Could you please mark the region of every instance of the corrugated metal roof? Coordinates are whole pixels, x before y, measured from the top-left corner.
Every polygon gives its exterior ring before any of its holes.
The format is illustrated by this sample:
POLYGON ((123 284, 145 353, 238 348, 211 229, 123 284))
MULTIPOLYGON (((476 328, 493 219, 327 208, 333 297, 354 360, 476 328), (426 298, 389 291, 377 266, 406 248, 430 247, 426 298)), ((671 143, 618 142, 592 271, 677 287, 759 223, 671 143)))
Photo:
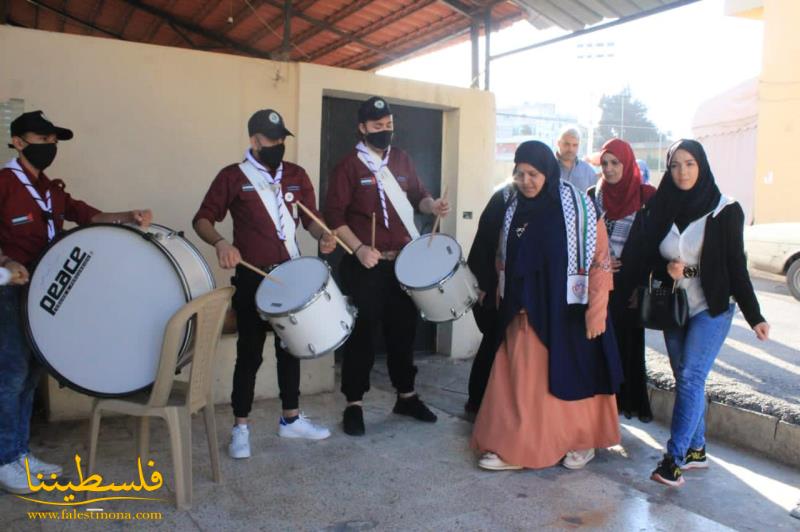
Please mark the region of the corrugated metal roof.
POLYGON ((287 59, 362 70, 371 70, 437 47, 442 47, 468 38, 471 24, 483 22, 490 10, 493 32, 523 18, 539 29, 556 26, 569 30, 577 30, 609 18, 617 18, 675 3, 676 0, 442 0, 294 0, 290 1, 289 50, 284 49, 285 0, 6 0, 6 22, 14 25, 51 31, 115 38, 123 40, 268 58, 287 59))

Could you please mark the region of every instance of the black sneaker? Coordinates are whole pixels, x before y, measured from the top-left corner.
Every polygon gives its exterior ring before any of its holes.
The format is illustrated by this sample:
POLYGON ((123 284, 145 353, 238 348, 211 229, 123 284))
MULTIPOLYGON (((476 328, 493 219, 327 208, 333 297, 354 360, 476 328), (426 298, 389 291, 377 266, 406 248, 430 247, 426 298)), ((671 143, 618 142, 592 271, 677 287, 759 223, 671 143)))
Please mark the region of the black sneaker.
POLYGON ((697 450, 690 448, 687 452, 682 468, 683 470, 694 469, 707 469, 708 465, 705 448, 705 445, 701 449, 697 450))
POLYGON ((393 410, 395 414, 410 416, 418 420, 432 423, 437 421, 437 416, 420 400, 418 395, 414 395, 407 398, 398 398, 393 410))
POLYGON ((676 487, 680 486, 684 483, 684 479, 682 476, 681 468, 676 465, 672 456, 666 453, 663 458, 651 475, 651 479, 667 485, 676 487))
POLYGON ((363 411, 361 405, 350 405, 345 408, 343 415, 343 429, 346 434, 353 436, 361 436, 365 434, 365 427, 363 417, 363 411))

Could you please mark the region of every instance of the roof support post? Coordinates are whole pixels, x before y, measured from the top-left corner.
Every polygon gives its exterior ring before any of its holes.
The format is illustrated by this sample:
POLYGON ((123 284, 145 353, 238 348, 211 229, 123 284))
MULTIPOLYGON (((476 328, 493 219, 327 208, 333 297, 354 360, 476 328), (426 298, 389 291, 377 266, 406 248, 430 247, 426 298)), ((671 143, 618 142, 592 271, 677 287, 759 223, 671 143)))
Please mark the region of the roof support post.
POLYGON ((489 91, 490 89, 490 65, 491 61, 490 42, 490 36, 492 24, 492 19, 491 6, 486 11, 484 21, 485 45, 485 60, 484 83, 484 90, 489 91))
POLYGON ((479 66, 479 22, 472 18, 470 27, 471 49, 471 88, 479 88, 479 79, 480 75, 479 66))

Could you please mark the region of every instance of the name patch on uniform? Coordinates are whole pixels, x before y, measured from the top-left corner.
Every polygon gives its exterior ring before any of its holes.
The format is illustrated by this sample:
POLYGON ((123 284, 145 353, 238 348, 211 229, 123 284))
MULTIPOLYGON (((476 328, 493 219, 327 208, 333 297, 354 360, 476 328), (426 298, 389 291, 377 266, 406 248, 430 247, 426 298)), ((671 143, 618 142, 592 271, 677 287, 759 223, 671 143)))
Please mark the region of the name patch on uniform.
POLYGON ((247 185, 242 185, 242 191, 255 191, 255 189, 254 185, 250 184, 245 184, 247 185))
POLYGON ((367 186, 374 185, 375 183, 374 178, 370 177, 366 178, 364 178, 360 179, 360 184, 363 186, 367 186))
POLYGON ((297 192, 301 190, 301 187, 298 185, 288 185, 287 188, 288 191, 293 192, 297 192))
POLYGON ((29 214, 11 219, 11 224, 15 226, 33 222, 33 217, 31 213, 29 213, 29 214))

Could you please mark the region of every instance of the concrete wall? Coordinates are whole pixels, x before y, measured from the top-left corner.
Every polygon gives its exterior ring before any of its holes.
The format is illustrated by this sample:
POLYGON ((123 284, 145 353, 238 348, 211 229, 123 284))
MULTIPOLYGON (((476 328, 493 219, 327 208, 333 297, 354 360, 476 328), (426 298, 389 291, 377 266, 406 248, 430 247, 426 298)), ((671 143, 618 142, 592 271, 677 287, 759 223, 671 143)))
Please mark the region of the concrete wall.
MULTIPOLYGON (((433 85, 307 64, 292 64, 79 36, 0 26, 0 100, 24 98, 26 110, 42 109, 54 122, 74 129, 76 138, 63 144, 50 174, 66 180, 70 194, 108 211, 152 207, 157 222, 187 231, 187 235, 205 254, 215 273, 219 285, 227 285, 230 274, 217 268, 213 251, 195 237, 189 223, 216 172, 225 165, 240 160, 247 145, 246 120, 256 109, 271 107, 279 109, 296 138, 288 137, 286 158, 304 166, 318 188, 322 95, 363 96, 380 94, 392 101, 444 110, 443 179, 449 186, 454 212, 443 224, 443 230, 455 236, 467 252, 477 227, 478 217, 490 194, 494 136, 494 101, 491 93, 433 85), (463 211, 473 211, 472 219, 463 219, 463 211)), ((477 349, 479 335, 470 315, 454 324, 439 327, 438 350, 454 356, 470 356, 477 349)), ((83 417, 88 409, 88 398, 58 387, 51 379, 47 388, 51 418, 83 417)), ((334 389, 333 360, 331 356, 303 364, 301 388, 304 394, 334 389)), ((228 401, 235 350, 235 338, 224 338, 219 351, 217 401, 228 401)), ((256 391, 257 397, 277 396, 273 348, 268 338, 256 391)), ((315 242, 301 231, 300 243, 304 254, 316 253, 315 242)), ((220 232, 230 235, 230 220, 222 222, 220 232)))

